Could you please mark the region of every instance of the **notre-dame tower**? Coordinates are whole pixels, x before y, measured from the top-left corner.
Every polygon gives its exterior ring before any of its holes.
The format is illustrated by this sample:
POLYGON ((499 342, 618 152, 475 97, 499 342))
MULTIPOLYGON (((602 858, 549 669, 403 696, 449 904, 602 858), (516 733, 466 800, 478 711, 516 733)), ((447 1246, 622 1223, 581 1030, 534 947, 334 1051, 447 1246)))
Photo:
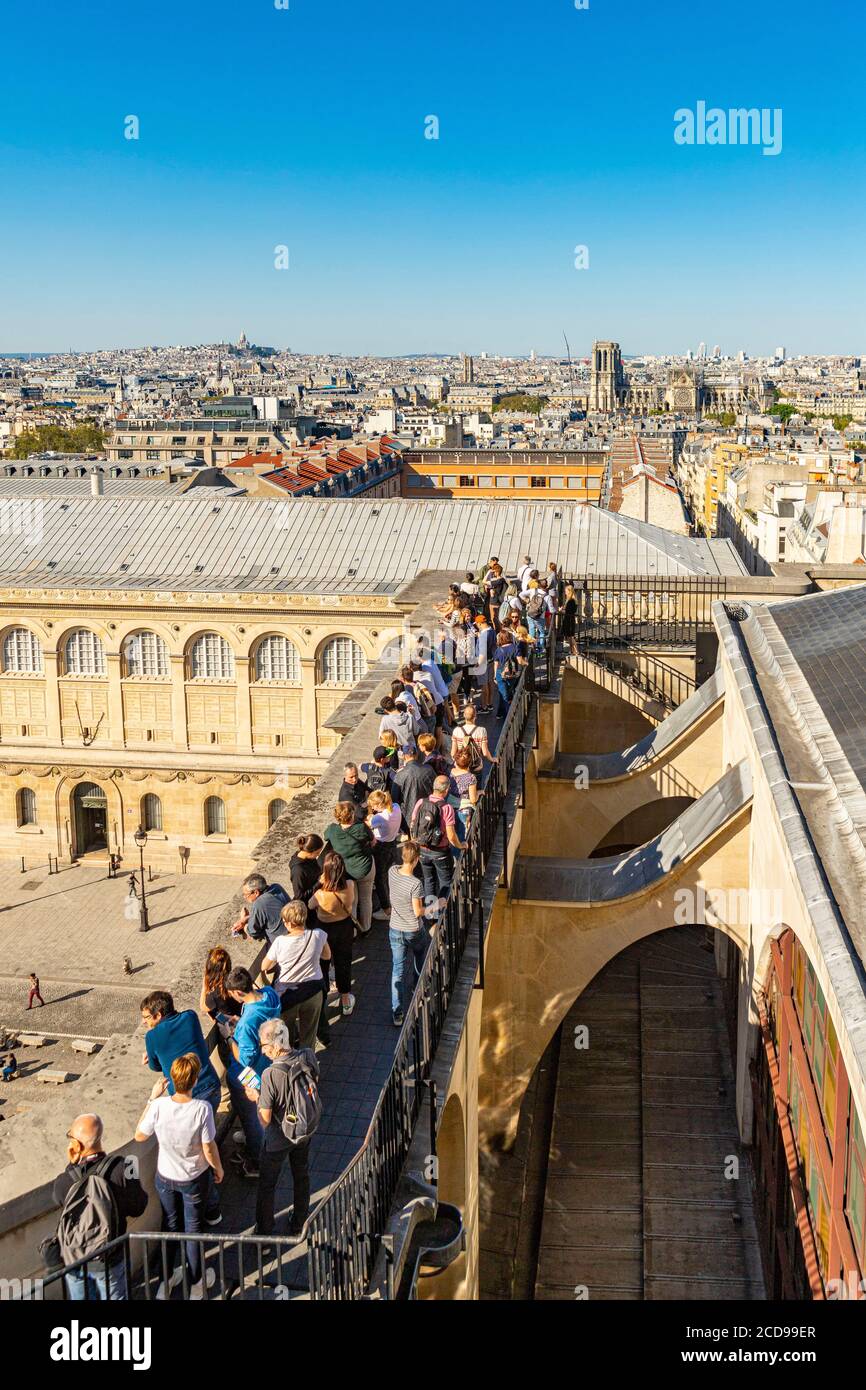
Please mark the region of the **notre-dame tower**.
POLYGON ((589 406, 590 410, 611 412, 619 408, 625 388, 621 353, 619 344, 611 341, 596 341, 593 346, 590 397, 589 406))

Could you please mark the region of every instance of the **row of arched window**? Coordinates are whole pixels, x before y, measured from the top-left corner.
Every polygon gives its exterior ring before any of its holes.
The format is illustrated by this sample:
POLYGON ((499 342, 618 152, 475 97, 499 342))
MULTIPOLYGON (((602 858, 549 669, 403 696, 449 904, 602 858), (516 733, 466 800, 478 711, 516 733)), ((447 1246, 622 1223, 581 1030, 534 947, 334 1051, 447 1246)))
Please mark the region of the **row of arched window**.
MULTIPOLYGON (((156 632, 142 631, 126 637, 122 648, 123 676, 165 678, 170 675, 170 659, 167 644, 156 632)), ((253 658, 256 679, 301 683, 301 657, 296 645, 283 635, 272 634, 262 638, 256 645, 253 658)), ((189 679, 233 679, 235 674, 235 656, 227 640, 215 631, 199 634, 189 649, 187 669, 189 679)), ((343 636, 331 639, 322 649, 319 659, 320 680, 322 684, 354 685, 366 674, 367 664, 363 649, 351 638, 343 636)), ((99 637, 89 629, 79 628, 67 635, 62 652, 63 674, 105 676, 107 672, 105 648, 99 637)), ((13 628, 5 635, 2 648, 2 672, 40 674, 43 670, 43 652, 38 639, 28 628, 13 628)))
MULTIPOLYGON (((203 805, 204 832, 206 836, 227 834, 228 822, 225 801, 218 796, 208 796, 203 805)), ((163 830, 163 810, 161 798, 154 793, 148 793, 140 801, 140 823, 147 832, 159 832, 163 830)), ((16 814, 18 827, 38 824, 37 801, 34 789, 22 788, 16 793, 16 814)), ((269 828, 288 808, 288 802, 276 797, 268 805, 268 824, 269 828)))

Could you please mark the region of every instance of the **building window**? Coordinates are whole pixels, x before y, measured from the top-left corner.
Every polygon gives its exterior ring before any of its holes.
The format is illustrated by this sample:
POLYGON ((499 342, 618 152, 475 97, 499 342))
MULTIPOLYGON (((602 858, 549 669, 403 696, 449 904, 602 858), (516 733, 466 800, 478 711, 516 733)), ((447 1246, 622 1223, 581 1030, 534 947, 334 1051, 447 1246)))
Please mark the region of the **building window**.
POLYGON ((149 831, 163 831, 163 816, 161 799, 157 794, 149 793, 142 798, 141 807, 141 823, 144 830, 149 831))
POLYGON ((227 829, 226 809, 224 801, 220 797, 211 796, 206 799, 204 806, 205 836, 226 835, 227 829))
POLYGON ((66 641, 64 651, 64 669, 66 674, 77 675, 105 675, 107 671, 104 647, 97 635, 86 629, 77 629, 70 634, 66 641))
POLYGON ((496 482, 497 489, 506 489, 510 488, 512 479, 509 476, 497 475, 496 482))
POLYGON ((275 634, 266 637, 260 642, 256 651, 255 663, 256 679, 285 681, 300 683, 301 679, 300 655, 294 644, 283 636, 275 634))
POLYGON ((152 632, 146 631, 129 635, 123 645, 124 663, 124 675, 131 676, 165 677, 169 675, 169 658, 167 646, 161 637, 152 632))
POLYGON ((471 475, 459 475, 458 482, 458 486, 465 488, 470 488, 476 485, 475 477, 471 475))
POLYGON ((14 628, 7 633, 3 643, 3 672, 18 672, 41 673, 43 669, 43 662, 41 645, 33 633, 24 628, 14 628))
POLYGON ((568 477, 568 488, 571 490, 578 490, 583 488, 584 484, 584 479, 581 477, 568 477))
POLYGON ((133 451, 130 449, 118 449, 118 458, 126 460, 131 460, 133 457, 133 451))
POLYGON ((323 650, 321 659, 322 679, 323 684, 344 685, 355 685, 367 673, 367 664, 365 656, 360 646, 349 637, 338 637, 331 640, 323 650))
POLYGON ((285 800, 277 798, 271 801, 268 808, 268 824, 270 828, 288 809, 288 804, 285 800))
POLYGON ((547 484, 547 479, 543 476, 536 476, 538 475, 530 477, 530 486, 533 488, 546 488, 547 484))
POLYGON ((21 788, 16 796, 17 823, 19 827, 37 824, 37 808, 35 792, 29 788, 21 788))
POLYGON ((203 634, 196 639, 191 649, 190 658, 190 674, 192 679, 233 679, 235 674, 233 653, 227 641, 217 633, 210 632, 203 634))

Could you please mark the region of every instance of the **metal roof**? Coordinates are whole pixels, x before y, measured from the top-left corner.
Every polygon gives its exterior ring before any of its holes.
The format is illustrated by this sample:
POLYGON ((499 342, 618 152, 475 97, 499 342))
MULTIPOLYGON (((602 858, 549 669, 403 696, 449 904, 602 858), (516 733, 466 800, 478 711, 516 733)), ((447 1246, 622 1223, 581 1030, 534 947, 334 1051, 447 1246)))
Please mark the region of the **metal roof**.
POLYGON ((730 540, 696 540, 583 504, 566 502, 369 499, 329 500, 305 499, 281 500, 194 494, 154 497, 9 500, 0 517, 0 581, 4 586, 264 592, 395 594, 424 570, 462 572, 498 555, 507 573, 514 573, 525 553, 542 565, 555 560, 567 575, 742 575, 746 572, 730 540))

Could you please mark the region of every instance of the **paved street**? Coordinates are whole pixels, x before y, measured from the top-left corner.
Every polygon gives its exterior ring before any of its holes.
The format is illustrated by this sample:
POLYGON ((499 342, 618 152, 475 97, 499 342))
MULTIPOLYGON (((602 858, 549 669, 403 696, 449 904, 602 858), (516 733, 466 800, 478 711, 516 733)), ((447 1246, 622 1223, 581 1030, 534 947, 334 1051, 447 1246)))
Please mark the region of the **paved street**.
POLYGON ((128 876, 108 880, 103 869, 64 866, 57 875, 49 875, 47 867, 22 873, 8 863, 0 868, 0 1023, 104 1037, 114 1032, 131 1032, 139 1025, 136 1004, 143 993, 160 985, 171 987, 201 954, 215 917, 236 891, 235 879, 218 876, 162 874, 146 885, 150 931, 139 933, 138 903, 129 896, 128 876), (46 1006, 26 1012, 29 971, 38 973, 46 1006), (133 974, 124 973, 124 961, 128 956, 133 974))

